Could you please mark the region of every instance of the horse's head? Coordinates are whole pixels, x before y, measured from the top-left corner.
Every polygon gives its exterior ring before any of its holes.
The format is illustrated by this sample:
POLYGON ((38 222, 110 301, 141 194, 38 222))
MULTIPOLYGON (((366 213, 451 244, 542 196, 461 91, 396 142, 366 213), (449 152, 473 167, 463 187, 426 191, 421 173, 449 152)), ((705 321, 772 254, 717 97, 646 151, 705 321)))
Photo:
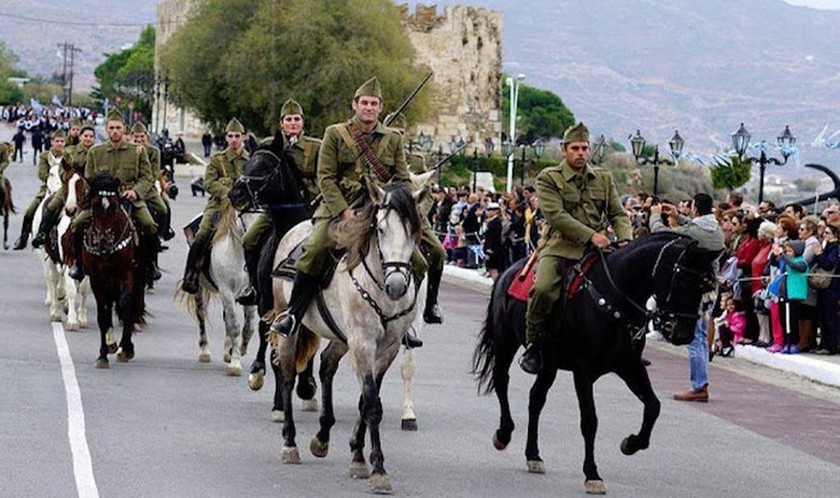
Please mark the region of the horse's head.
POLYGON ((105 171, 96 175, 89 183, 90 188, 89 199, 91 207, 94 212, 101 211, 107 214, 119 206, 120 190, 121 181, 105 171))
POLYGON ((74 171, 67 182, 67 196, 64 208, 66 214, 71 217, 75 215, 77 211, 81 209, 81 204, 85 196, 87 183, 81 173, 74 171))
POLYGON ((676 345, 683 345, 692 342, 699 315, 698 311, 704 294, 715 289, 716 279, 713 269, 713 262, 719 256, 718 252, 698 249, 696 240, 680 237, 664 244, 660 250, 651 273, 657 305, 657 309, 654 319, 657 324, 657 328, 667 340, 676 345))
POLYGON ((282 153, 278 153, 270 148, 260 148, 253 153, 245 164, 243 174, 236 182, 228 194, 233 206, 238 210, 259 210, 269 205, 302 203, 294 164, 282 153))
POLYGON ((371 223, 371 229, 374 230, 384 276, 385 291, 390 299, 395 300, 402 298, 408 290, 412 275, 411 258, 420 234, 421 222, 417 207, 417 200, 422 193, 412 194, 406 186, 398 183, 390 185, 386 191, 374 184, 369 190, 375 211, 374 217, 371 223))

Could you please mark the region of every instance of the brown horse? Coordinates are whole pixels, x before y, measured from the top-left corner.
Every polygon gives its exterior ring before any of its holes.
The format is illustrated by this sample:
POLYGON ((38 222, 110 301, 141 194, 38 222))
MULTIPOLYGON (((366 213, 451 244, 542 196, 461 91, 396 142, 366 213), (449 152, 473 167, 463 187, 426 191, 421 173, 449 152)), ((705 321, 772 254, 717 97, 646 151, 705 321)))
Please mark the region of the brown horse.
MULTIPOLYGON (((97 304, 97 319, 101 336, 100 354, 96 362, 97 368, 108 368, 108 354, 117 352, 117 362, 126 362, 134 358, 134 347, 131 338, 134 327, 145 323, 144 282, 144 270, 137 262, 136 234, 130 217, 120 203, 120 182, 109 174, 101 172, 90 181, 87 199, 91 210, 92 222, 85 232, 82 256, 84 265, 90 278, 91 288, 97 304), (113 335, 113 310, 114 306, 123 329, 118 351, 113 335)), ((75 198, 75 188, 67 192, 75 198)))
POLYGON ((5 250, 9 250, 8 236, 9 214, 16 213, 12 198, 12 185, 8 179, 4 178, 4 183, 5 189, 0 189, 0 213, 3 217, 3 245, 5 250))

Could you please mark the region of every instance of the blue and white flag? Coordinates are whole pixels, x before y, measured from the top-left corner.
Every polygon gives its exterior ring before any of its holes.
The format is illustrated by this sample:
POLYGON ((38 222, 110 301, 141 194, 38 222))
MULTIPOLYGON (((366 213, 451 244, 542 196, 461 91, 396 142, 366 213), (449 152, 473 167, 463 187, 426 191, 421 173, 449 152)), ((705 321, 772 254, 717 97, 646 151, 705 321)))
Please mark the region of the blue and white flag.
POLYGON ((61 101, 57 96, 58 95, 54 94, 52 96, 51 103, 57 106, 62 107, 63 107, 63 105, 61 101))
POLYGON ((36 112, 39 116, 42 113, 43 109, 42 105, 35 98, 31 98, 30 101, 30 105, 36 112))

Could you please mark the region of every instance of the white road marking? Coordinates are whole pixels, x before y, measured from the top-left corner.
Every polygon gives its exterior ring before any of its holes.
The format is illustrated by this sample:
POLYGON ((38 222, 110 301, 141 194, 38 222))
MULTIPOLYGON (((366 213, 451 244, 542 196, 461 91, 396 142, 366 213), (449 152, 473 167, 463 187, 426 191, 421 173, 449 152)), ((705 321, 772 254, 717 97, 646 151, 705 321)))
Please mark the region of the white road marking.
POLYGON ((61 366, 61 370, 65 388, 68 412, 68 437, 70 442, 76 486, 79 498, 98 498, 99 496, 93 472, 91 457, 86 438, 85 420, 80 391, 75 372, 74 366, 61 322, 53 322, 52 326, 54 339, 61 366))

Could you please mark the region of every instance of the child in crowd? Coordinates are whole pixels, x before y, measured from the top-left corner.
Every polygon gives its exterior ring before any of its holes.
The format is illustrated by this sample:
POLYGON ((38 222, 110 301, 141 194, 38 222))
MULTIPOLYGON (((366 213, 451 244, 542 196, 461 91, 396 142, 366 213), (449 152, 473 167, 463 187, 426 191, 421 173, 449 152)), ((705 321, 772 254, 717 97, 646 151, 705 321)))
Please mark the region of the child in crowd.
POLYGON ((785 342, 781 354, 799 354, 799 318, 802 313, 801 307, 803 302, 807 297, 808 290, 807 277, 809 268, 803 256, 805 245, 804 241, 786 241, 783 245, 783 253, 779 255, 779 261, 784 262, 784 275, 780 292, 780 311, 782 324, 785 331, 785 342))

